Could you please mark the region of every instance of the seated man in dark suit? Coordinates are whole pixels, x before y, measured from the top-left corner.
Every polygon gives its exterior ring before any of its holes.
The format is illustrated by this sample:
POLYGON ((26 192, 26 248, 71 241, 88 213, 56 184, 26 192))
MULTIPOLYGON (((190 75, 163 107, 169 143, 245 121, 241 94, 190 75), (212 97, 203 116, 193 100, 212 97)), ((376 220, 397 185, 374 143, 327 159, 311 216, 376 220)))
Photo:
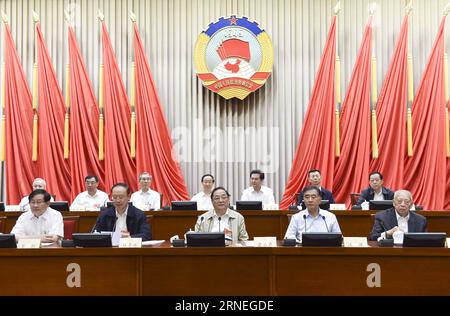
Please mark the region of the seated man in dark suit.
MULTIPOLYGON (((319 188, 321 195, 321 199, 324 200, 329 200, 330 204, 334 204, 335 202, 334 198, 333 197, 332 192, 322 187, 321 186, 321 174, 320 170, 316 169, 311 169, 313 170, 308 171, 308 177, 309 185, 317 186, 319 188)), ((303 202, 303 192, 300 192, 298 197, 297 204, 297 205, 301 205, 304 210, 306 206, 303 202)))
POLYGON ((371 200, 393 200, 394 192, 387 188, 383 186, 383 177, 380 172, 376 171, 377 172, 372 172, 369 176, 370 186, 366 189, 362 191, 360 196, 356 204, 356 205, 360 205, 365 201, 369 202, 371 200))
POLYGON ((410 208, 413 203, 412 194, 406 190, 399 190, 394 193, 393 204, 394 207, 384 211, 378 212, 375 216, 375 222, 369 237, 369 240, 376 240, 380 239, 391 238, 396 231, 409 232, 426 232, 427 228, 427 222, 425 217, 414 212, 410 212, 410 208))
POLYGON ((130 189, 128 185, 124 183, 116 183, 111 190, 112 201, 114 206, 108 208, 101 212, 98 218, 94 229, 97 231, 105 231, 120 232, 122 237, 141 237, 143 241, 151 240, 152 236, 150 226, 147 221, 145 213, 128 203, 130 198, 130 189))

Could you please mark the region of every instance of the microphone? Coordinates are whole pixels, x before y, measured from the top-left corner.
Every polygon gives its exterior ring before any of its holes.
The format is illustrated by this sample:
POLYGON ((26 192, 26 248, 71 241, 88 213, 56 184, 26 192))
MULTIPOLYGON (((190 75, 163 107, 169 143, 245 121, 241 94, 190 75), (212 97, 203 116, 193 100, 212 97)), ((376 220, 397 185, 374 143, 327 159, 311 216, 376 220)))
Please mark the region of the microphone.
POLYGON ((199 225, 198 227, 198 231, 201 232, 203 231, 202 227, 204 219, 204 216, 201 216, 199 225))
POLYGON ((307 232, 306 225, 306 217, 307 217, 305 213, 303 216, 303 217, 305 224, 305 234, 307 232))
POLYGON ((113 232, 115 232, 117 222, 118 218, 116 215, 114 225, 112 231, 113 232))
POLYGON ((221 228, 220 225, 221 221, 221 217, 218 217, 219 225, 219 232, 221 232, 221 228))
POLYGON ((330 232, 328 226, 324 215, 320 215, 318 216, 322 216, 321 217, 325 223, 327 230, 328 234, 330 232))

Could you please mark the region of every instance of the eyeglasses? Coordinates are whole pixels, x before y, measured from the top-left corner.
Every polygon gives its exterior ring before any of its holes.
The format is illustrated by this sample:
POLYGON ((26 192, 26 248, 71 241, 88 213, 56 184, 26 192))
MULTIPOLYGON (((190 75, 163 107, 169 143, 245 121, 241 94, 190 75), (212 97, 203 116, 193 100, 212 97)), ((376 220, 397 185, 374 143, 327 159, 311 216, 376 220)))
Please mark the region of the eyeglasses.
POLYGON ((141 178, 140 181, 150 181, 153 179, 149 178, 141 178))

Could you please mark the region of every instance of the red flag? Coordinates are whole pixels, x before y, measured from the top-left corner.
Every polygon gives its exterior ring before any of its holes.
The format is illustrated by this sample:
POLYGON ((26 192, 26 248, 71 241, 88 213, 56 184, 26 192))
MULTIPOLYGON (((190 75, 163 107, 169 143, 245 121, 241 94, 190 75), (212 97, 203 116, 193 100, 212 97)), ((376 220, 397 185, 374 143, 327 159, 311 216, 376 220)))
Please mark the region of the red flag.
POLYGON ((38 163, 39 175, 47 181, 47 189, 50 193, 55 194, 57 200, 69 200, 71 196, 71 182, 68 163, 64 158, 64 127, 65 107, 61 90, 58 84, 54 70, 40 28, 40 23, 36 23, 38 58, 38 75, 39 97, 38 111, 39 117, 39 138, 38 163))
POLYGON ((70 100, 71 108, 70 123, 71 127, 70 136, 70 155, 69 159, 72 178, 72 200, 79 193, 85 190, 84 179, 86 175, 95 175, 99 177, 100 183, 99 187, 104 190, 104 168, 98 158, 98 131, 99 111, 91 82, 87 73, 85 65, 77 43, 73 27, 68 27, 69 36, 68 40, 69 46, 70 82, 70 100))
POLYGON ((394 189, 399 189, 403 187, 404 167, 404 158, 406 154, 406 111, 407 89, 407 61, 408 39, 408 15, 406 15, 403 20, 399 36, 393 54, 376 107, 378 131, 379 158, 371 160, 370 167, 370 171, 379 171, 384 175, 383 181, 385 186, 394 189))
POLYGON ((123 82, 115 57, 106 27, 105 23, 102 22, 103 57, 104 67, 104 92, 105 130, 105 185, 108 192, 115 182, 124 182, 128 184, 132 191, 136 191, 137 187, 136 166, 130 155, 130 125, 131 115, 130 108, 123 82))
POLYGON ((405 188, 412 192, 415 203, 423 205, 425 209, 436 210, 443 210, 444 204, 447 180, 446 173, 445 136, 443 132, 445 129, 445 106, 443 66, 444 50, 444 29, 446 17, 443 16, 434 45, 421 80, 412 109, 413 135, 413 150, 414 152, 412 157, 406 157, 405 174, 405 188))
POLYGON ((334 16, 329 30, 327 39, 321 61, 319 67, 305 119, 298 143, 293 163, 283 197, 279 207, 284 210, 295 200, 295 194, 301 190, 307 183, 307 172, 312 169, 320 169, 323 176, 322 181, 322 185, 327 188, 332 188, 333 184, 334 162, 334 154, 335 122, 334 118, 335 108, 335 89, 334 85, 335 75, 336 43, 336 16, 334 16))
POLYGON ((5 24, 5 92, 6 139, 6 198, 7 204, 18 204, 21 198, 31 192, 32 184, 35 172, 35 166, 32 162, 32 139, 33 119, 34 113, 32 107, 32 98, 20 60, 16 50, 9 26, 5 24))
POLYGON ((355 192, 360 192, 362 188, 367 186, 368 182, 371 140, 370 117, 370 74, 372 39, 372 16, 370 16, 364 32, 362 44, 359 50, 348 89, 347 95, 342 107, 341 126, 342 135, 341 140, 341 155, 336 164, 334 178, 334 187, 335 201, 344 202, 348 205, 350 204, 350 193, 355 192))
POLYGON ((188 200, 189 196, 180 166, 174 158, 172 154, 172 142, 165 117, 162 110, 150 69, 136 23, 134 23, 134 38, 136 73, 136 112, 137 120, 136 137, 137 141, 136 156, 137 169, 138 173, 147 171, 152 175, 154 180, 153 185, 156 190, 163 194, 164 203, 169 203, 173 200, 188 200))

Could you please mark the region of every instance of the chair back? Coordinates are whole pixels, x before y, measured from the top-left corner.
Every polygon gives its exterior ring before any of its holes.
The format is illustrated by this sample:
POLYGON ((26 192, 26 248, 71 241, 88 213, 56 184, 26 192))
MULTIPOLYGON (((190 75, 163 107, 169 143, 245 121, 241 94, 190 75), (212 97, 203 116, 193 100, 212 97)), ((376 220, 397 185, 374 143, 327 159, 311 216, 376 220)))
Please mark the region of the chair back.
POLYGON ((350 193, 351 205, 355 205, 357 202, 361 194, 357 193, 350 193))
POLYGON ((72 240, 72 234, 74 233, 78 233, 79 221, 79 216, 65 216, 64 218, 63 216, 64 230, 64 239, 68 240, 72 240))

